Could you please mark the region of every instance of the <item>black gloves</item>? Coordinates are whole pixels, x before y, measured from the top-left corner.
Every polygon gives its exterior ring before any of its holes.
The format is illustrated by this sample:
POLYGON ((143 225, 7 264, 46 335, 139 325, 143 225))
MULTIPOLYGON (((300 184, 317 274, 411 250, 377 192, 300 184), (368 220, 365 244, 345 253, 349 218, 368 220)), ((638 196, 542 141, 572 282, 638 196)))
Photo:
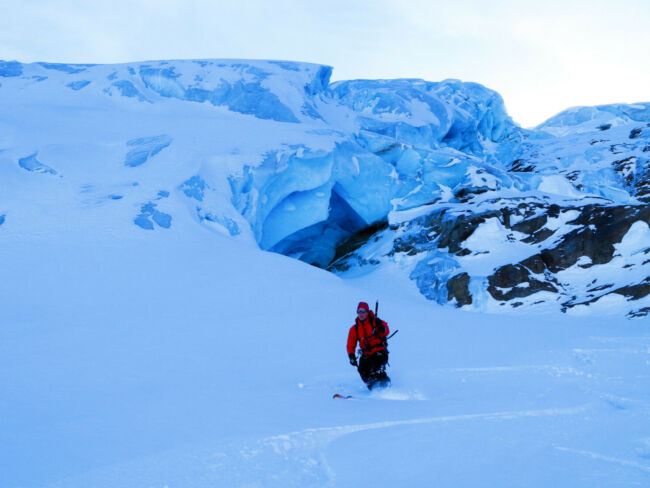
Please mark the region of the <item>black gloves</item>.
POLYGON ((352 353, 350 353, 349 356, 349 361, 352 366, 358 366, 357 359, 356 361, 356 356, 352 353))

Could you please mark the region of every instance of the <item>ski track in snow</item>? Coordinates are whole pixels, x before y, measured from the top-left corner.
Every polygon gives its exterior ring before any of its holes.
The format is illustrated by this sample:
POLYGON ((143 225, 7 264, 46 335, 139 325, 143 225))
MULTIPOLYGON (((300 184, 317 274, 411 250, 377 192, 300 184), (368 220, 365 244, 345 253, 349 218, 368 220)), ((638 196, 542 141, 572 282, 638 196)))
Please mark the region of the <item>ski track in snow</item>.
MULTIPOLYGON (((240 458, 245 459, 250 480, 246 483, 230 486, 276 486, 274 478, 278 477, 278 486, 336 486, 337 475, 330 467, 325 453, 328 446, 333 442, 345 436, 365 431, 412 425, 470 421, 504 421, 535 417, 573 415, 586 412, 588 405, 574 407, 532 410, 508 411, 441 416, 329 427, 314 428, 273 436, 262 440, 256 445, 239 451, 240 458)), ((218 472, 227 467, 231 460, 226 459, 211 468, 218 472)), ((245 480, 236 480, 240 483, 245 480)), ((236 479, 232 478, 231 483, 236 479)))
POLYGON ((588 457, 597 460, 617 464, 622 466, 635 468, 650 473, 650 465, 646 465, 636 462, 603 455, 593 452, 582 450, 558 446, 554 446, 556 450, 588 457))
POLYGON ((574 375, 581 376, 585 374, 585 373, 575 368, 569 366, 555 365, 517 365, 515 366, 499 366, 477 367, 455 368, 438 369, 436 372, 441 373, 455 373, 459 372, 466 373, 491 373, 514 372, 526 371, 541 372, 545 372, 556 375, 574 375))
MULTIPOLYGON (((326 449, 333 442, 345 436, 363 431, 424 424, 481 421, 505 421, 529 418, 578 415, 588 410, 589 404, 572 407, 451 415, 307 429, 273 436, 248 443, 232 443, 227 445, 173 451, 93 471, 84 475, 52 484, 48 488, 99 487, 183 486, 184 481, 190 480, 193 487, 209 487, 220 486, 253 488, 258 487, 312 487, 336 486, 337 476, 328 464, 326 449)), ((637 463, 615 460, 621 464, 650 470, 637 463)), ((575 452, 567 448, 555 448, 559 450, 575 452)))
MULTIPOLYGON (((591 415, 600 408, 598 403, 589 402, 576 406, 460 414, 310 428, 258 439, 241 439, 201 446, 189 446, 102 468, 49 485, 49 488, 100 487, 185 486, 189 479, 193 487, 227 486, 232 487, 335 487, 340 481, 327 456, 329 446, 337 440, 359 432, 417 425, 471 422, 501 422, 548 417, 591 415)), ((592 347, 588 344, 570 349, 574 360, 589 366, 600 359, 616 354, 645 357, 650 351, 648 347, 648 336, 636 338, 613 338, 591 337, 589 342, 617 344, 619 349, 592 347)), ((471 367, 439 368, 431 371, 436 375, 454 373, 496 374, 524 372, 544 373, 554 377, 590 377, 592 373, 563 364, 521 364, 471 367)), ((650 474, 650 466, 636 461, 562 445, 550 445, 555 451, 635 470, 650 474)), ((650 403, 641 399, 620 396, 597 387, 590 389, 594 399, 599 399, 618 410, 626 410, 633 405, 639 411, 647 410, 650 403)), ((355 400, 364 401, 402 399, 418 400, 423 398, 398 392, 382 392, 375 397, 361 396, 355 400)), ((602 379, 617 380, 616 375, 602 379)))

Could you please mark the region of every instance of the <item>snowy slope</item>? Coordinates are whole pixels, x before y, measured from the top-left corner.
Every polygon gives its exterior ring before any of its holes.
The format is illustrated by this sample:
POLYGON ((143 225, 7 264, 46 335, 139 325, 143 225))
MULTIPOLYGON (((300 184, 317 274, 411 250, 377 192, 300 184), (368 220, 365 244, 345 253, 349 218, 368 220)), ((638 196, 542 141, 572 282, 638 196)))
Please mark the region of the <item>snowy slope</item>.
POLYGON ((632 486, 650 481, 648 413, 650 406, 647 384, 650 365, 650 338, 647 331, 601 317, 587 319, 547 316, 521 318, 476 314, 431 306, 408 280, 381 271, 372 278, 348 281, 283 256, 261 252, 200 228, 170 229, 165 235, 110 230, 98 222, 76 232, 66 229, 45 234, 4 237, 1 323, 2 419, 0 463, 4 487, 279 486, 356 486, 360 469, 379 463, 382 473, 375 486, 549 486, 632 486), (358 299, 380 299, 380 313, 399 334, 390 342, 393 389, 368 395, 345 355, 345 341, 358 299), (332 401, 333 392, 353 393, 358 401, 332 401))
MULTIPOLYGON (((522 179, 496 164, 527 136, 508 121, 496 94, 475 84, 396 82, 397 99, 388 91, 368 108, 357 107, 359 92, 340 83, 326 90, 329 68, 310 64, 236 61, 175 61, 113 66, 0 63, 0 326, 0 485, 4 487, 352 487, 370 476, 375 486, 645 486, 650 480, 649 374, 650 338, 642 320, 631 322, 621 316, 570 317, 549 311, 535 315, 487 315, 441 307, 426 299, 416 278, 412 281, 398 261, 379 256, 371 274, 364 265, 349 272, 350 280, 261 248, 278 244, 293 255, 321 246, 310 257, 327 256, 342 238, 374 225, 399 233, 441 210, 436 206, 456 190, 471 215, 475 190, 488 183, 493 191, 521 191, 522 179), (358 300, 380 300, 380 314, 398 334, 390 343, 392 389, 368 394, 346 359, 345 342, 358 300), (332 401, 334 392, 354 394, 356 401, 332 401), (384 109, 379 100, 401 103, 401 110, 384 109), (407 121, 417 113, 418 131, 407 121), (410 142, 391 147, 399 135, 410 142), (386 186, 386 177, 403 183, 386 186)), ((643 223, 632 223, 614 249, 623 256, 641 257, 647 236, 643 223)), ((499 220, 487 220, 464 244, 475 253, 484 252, 488 238, 510 242, 499 220)), ((356 249, 392 247, 393 235, 356 249)), ((563 228, 563 211, 543 224, 563 228)), ((619 278, 619 264, 610 262, 611 274, 619 278)), ((504 252, 505 246, 490 246, 490 252, 504 252)))

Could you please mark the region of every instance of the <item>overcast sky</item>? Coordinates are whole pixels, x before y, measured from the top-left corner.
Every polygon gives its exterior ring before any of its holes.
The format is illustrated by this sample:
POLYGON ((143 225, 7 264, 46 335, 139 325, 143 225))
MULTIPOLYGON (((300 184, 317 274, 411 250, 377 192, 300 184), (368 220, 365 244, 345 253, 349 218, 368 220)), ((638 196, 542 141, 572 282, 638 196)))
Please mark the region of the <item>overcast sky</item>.
POLYGON ((478 82, 500 92, 513 119, 524 126, 534 126, 568 106, 650 101, 650 0, 548 0, 544 1, 472 0, 329 0, 323 3, 306 0, 249 0, 227 1, 212 0, 0 0, 0 60, 111 63, 159 59, 217 58, 283 59, 327 64, 334 67, 333 79, 414 77, 435 81, 452 78, 478 82))

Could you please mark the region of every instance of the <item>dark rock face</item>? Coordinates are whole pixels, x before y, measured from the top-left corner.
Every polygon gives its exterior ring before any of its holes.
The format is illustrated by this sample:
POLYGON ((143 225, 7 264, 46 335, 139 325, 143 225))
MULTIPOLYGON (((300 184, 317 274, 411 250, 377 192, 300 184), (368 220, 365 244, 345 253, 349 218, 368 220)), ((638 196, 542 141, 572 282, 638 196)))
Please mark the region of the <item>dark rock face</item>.
POLYGON ((512 226, 512 229, 518 232, 521 232, 532 235, 536 232, 546 224, 548 220, 548 215, 544 213, 535 217, 528 219, 522 221, 512 226))
POLYGON ((488 277, 489 286, 488 291, 496 300, 506 301, 515 298, 520 298, 527 297, 540 291, 558 292, 557 288, 548 282, 541 281, 531 276, 529 270, 521 264, 514 265, 508 264, 497 269, 493 274, 488 277))
POLYGON ((470 276, 465 272, 454 276, 447 282, 448 298, 446 298, 450 301, 454 299, 456 300, 456 306, 460 307, 464 305, 468 305, 472 303, 472 298, 469 290, 470 276))
POLYGON ((511 163, 510 167, 510 171, 515 172, 532 172, 535 170, 535 166, 527 161, 521 159, 517 159, 511 163))
POLYGON ((650 278, 647 278, 644 282, 634 285, 630 285, 619 288, 612 292, 617 294, 622 295, 631 300, 637 300, 642 298, 650 294, 650 278))
POLYGON ((650 307, 643 307, 639 309, 631 311, 627 315, 628 318, 639 318, 648 316, 650 313, 650 307))
POLYGON ((641 200, 646 201, 650 200, 650 160, 644 157, 632 156, 627 156, 629 157, 618 160, 612 162, 613 169, 619 177, 622 184, 632 194, 641 200))
POLYGON ((343 263, 340 263, 338 268, 336 265, 340 258, 354 252, 356 250, 363 245, 367 243, 372 236, 386 228, 388 226, 387 222, 381 222, 363 229, 344 240, 336 247, 336 254, 327 269, 331 270, 342 271, 346 270, 349 266, 347 266, 343 263))
POLYGON ((638 137, 642 132, 642 129, 640 128, 636 128, 632 129, 629 135, 630 140, 631 139, 634 139, 638 137))
POLYGON ((524 266, 534 274, 542 274, 545 270, 545 264, 540 254, 536 254, 520 262, 520 264, 524 266))
POLYGON ((466 255, 467 251, 461 247, 461 243, 471 236, 478 226, 483 223, 489 218, 501 216, 499 212, 491 212, 477 215, 461 215, 456 218, 446 219, 441 222, 439 232, 440 237, 438 241, 437 247, 441 249, 448 248, 449 252, 460 255, 466 255))
POLYGON ((635 196, 640 200, 647 203, 650 203, 650 159, 645 159, 638 164, 637 175, 634 185, 635 191, 635 196))
MULTIPOLYGON (((640 221, 650 224, 650 207, 646 205, 605 205, 597 204, 564 207, 530 199, 524 201, 497 199, 490 202, 492 208, 480 213, 468 213, 461 204, 450 204, 429 214, 401 224, 377 229, 378 234, 390 231, 396 235, 388 255, 394 258, 404 256, 421 258, 411 274, 421 292, 428 298, 443 303, 451 302, 460 307, 471 305, 476 302, 469 285, 473 279, 484 280, 486 291, 493 300, 516 308, 535 300, 536 294, 544 292, 541 300, 549 300, 549 294, 556 296, 565 311, 575 306, 594 303, 607 294, 616 294, 633 301, 650 295, 650 278, 640 283, 617 287, 610 283, 597 284, 598 275, 597 266, 610 263, 616 255, 616 248, 633 224, 640 221), (479 257, 483 252, 468 250, 466 241, 482 225, 494 218, 508 233, 508 241, 517 241, 528 245, 533 252, 526 258, 495 267, 491 273, 484 277, 472 275, 463 269, 458 259, 479 257), (560 282, 557 274, 573 266, 593 274, 592 285, 580 290, 571 289, 573 285, 560 282), (553 219, 565 222, 564 227, 560 229, 553 219)), ((363 249, 354 247, 338 249, 339 259, 332 265, 339 268, 349 265, 369 265, 361 256, 363 249)), ((377 236, 352 239, 355 244, 377 240, 377 236)), ((632 316, 637 318, 647 312, 638 309, 632 316)), ((633 271, 638 264, 629 263, 624 266, 633 271)), ((646 258, 640 265, 650 264, 650 258, 646 258)), ((645 255, 650 254, 650 243, 645 255)))
POLYGON ((626 158, 619 160, 613 162, 614 170, 621 175, 622 178, 625 185, 629 187, 633 185, 635 177, 637 159, 634 155, 626 158))
MULTIPOLYGON (((615 250, 614 245, 620 242, 633 224, 638 221, 650 222, 650 206, 618 206, 608 207, 589 205, 578 209, 581 215, 567 224, 579 227, 567 233, 555 245, 527 258, 516 265, 508 264, 497 269, 488 279, 488 291, 494 299, 506 301, 516 297, 524 297, 540 291, 558 292, 557 281, 552 278, 554 274, 573 266, 582 258, 589 258, 589 263, 580 266, 585 268, 610 262, 614 258, 615 250), (543 281, 530 276, 530 272, 539 275, 544 274, 548 278, 543 281)), ((623 295, 631 299, 638 299, 650 294, 650 282, 629 286, 608 292, 623 295)), ((594 288, 587 290, 592 293, 611 287, 606 286, 600 289, 594 288)), ((565 305, 571 307, 577 304, 570 300, 565 305)), ((527 227, 534 235, 536 226, 527 227)))
POLYGON ((463 187, 453 194, 460 202, 466 202, 470 200, 475 196, 490 191, 488 187, 483 186, 479 187, 475 186, 469 187, 463 187))

